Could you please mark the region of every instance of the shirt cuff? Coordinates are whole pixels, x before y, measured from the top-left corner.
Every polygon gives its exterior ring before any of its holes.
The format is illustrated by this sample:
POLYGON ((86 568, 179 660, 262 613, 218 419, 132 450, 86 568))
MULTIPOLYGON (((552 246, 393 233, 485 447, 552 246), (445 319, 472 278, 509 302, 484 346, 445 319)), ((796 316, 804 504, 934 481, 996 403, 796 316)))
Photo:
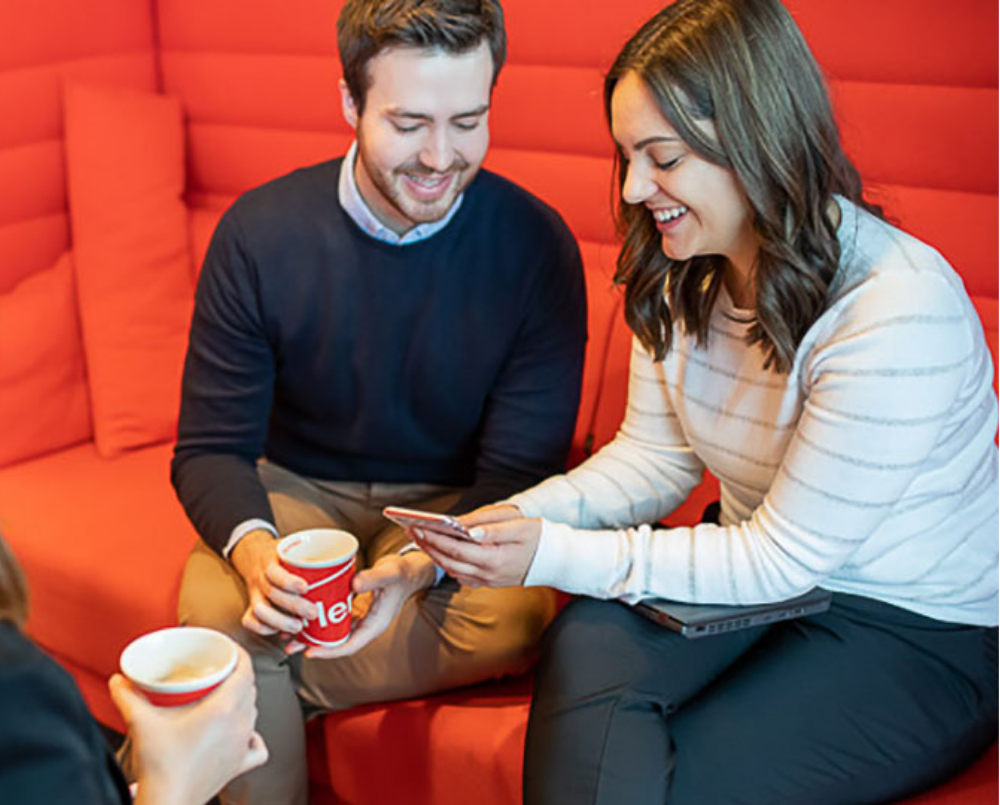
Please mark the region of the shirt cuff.
POLYGON ((618 556, 618 544, 614 532, 578 530, 561 523, 556 523, 543 519, 537 549, 524 581, 524 586, 550 586, 569 593, 604 599, 614 597, 615 576, 620 560, 618 556))
POLYGON ((268 531, 277 539, 279 535, 274 525, 262 519, 256 518, 242 522, 234 528, 227 542, 222 549, 222 556, 228 560, 232 551, 236 546, 240 540, 250 532, 256 530, 264 530, 268 531))
MULTIPOLYGON (((435 578, 431 586, 435 587, 439 585, 446 574, 444 570, 436 564, 434 564, 435 578)), ((414 542, 411 542, 399 550, 398 554, 401 555, 417 550, 421 550, 419 546, 414 542)))

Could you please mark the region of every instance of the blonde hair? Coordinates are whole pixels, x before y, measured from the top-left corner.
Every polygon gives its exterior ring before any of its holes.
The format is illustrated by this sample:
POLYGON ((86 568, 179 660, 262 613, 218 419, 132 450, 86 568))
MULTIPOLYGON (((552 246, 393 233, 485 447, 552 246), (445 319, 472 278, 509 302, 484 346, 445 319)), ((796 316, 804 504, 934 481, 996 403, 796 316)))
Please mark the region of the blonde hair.
POLYGON ((27 588, 23 573, 8 545, 0 534, 0 622, 11 621, 19 627, 23 626, 27 616, 27 588))

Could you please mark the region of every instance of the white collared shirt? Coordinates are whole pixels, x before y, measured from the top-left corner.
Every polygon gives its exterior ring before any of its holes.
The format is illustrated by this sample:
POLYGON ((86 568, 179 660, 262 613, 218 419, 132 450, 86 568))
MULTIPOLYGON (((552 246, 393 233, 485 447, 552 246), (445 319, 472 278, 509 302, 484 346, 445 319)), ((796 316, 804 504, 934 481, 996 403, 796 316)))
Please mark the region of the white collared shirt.
POLYGON ((403 246, 422 241, 432 236, 447 226, 462 204, 463 194, 458 196, 446 214, 440 219, 416 225, 400 235, 384 225, 375 215, 362 196, 355 179, 355 169, 358 148, 357 141, 354 141, 343 160, 339 177, 338 194, 339 203, 357 225, 366 233, 376 239, 391 245, 403 246))

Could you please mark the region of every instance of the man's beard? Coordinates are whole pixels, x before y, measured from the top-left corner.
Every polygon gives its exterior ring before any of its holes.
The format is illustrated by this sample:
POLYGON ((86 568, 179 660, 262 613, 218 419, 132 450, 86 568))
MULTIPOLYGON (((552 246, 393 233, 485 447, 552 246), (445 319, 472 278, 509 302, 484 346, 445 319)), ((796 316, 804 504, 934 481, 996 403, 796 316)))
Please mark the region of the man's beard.
POLYGON ((465 190, 477 172, 471 169, 468 161, 458 155, 449 167, 443 171, 432 170, 421 164, 418 157, 393 169, 389 175, 381 171, 368 160, 363 142, 359 136, 358 147, 358 157, 372 184, 382 197, 382 201, 392 207, 395 213, 414 225, 436 221, 445 216, 459 194, 465 190), (443 177, 450 174, 450 185, 441 197, 432 201, 424 202, 409 195, 398 185, 406 174, 417 177, 426 176, 443 177))

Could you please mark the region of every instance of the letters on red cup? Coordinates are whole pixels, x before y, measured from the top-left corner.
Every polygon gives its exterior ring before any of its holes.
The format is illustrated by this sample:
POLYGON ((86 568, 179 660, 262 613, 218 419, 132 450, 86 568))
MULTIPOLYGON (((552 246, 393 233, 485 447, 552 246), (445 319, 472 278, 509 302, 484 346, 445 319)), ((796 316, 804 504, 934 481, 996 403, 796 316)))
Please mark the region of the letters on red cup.
POLYGON ((318 528, 295 532, 280 540, 278 546, 279 561, 286 570, 303 578, 309 585, 304 597, 317 605, 318 616, 307 621, 299 637, 312 644, 322 646, 340 645, 350 636, 352 599, 351 584, 355 570, 358 542, 352 534, 336 529, 318 528))

